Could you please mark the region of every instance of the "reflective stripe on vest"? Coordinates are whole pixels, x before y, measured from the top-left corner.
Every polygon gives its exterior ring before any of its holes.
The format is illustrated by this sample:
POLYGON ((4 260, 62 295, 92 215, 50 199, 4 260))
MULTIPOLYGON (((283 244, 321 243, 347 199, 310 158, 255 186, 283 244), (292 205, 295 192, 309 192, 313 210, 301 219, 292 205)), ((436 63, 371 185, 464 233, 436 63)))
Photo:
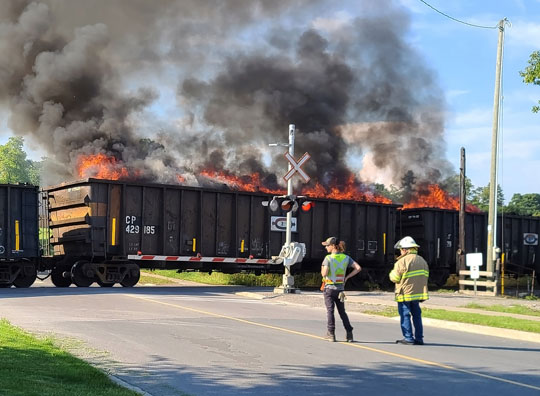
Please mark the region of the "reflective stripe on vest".
POLYGON ((424 276, 429 277, 429 271, 421 269, 422 270, 407 271, 409 272, 404 273, 402 277, 403 279, 410 278, 418 276, 424 276))
POLYGON ((344 283, 345 276, 348 265, 347 255, 340 253, 328 255, 326 257, 329 263, 329 272, 325 279, 325 284, 340 284, 344 283))
POLYGON ((400 294, 396 296, 396 301, 399 302, 406 302, 422 300, 427 300, 428 298, 428 293, 421 293, 417 294, 400 294))
POLYGON ((389 275, 390 280, 394 283, 398 283, 401 281, 401 277, 402 276, 398 275, 397 271, 393 270, 392 270, 389 275))

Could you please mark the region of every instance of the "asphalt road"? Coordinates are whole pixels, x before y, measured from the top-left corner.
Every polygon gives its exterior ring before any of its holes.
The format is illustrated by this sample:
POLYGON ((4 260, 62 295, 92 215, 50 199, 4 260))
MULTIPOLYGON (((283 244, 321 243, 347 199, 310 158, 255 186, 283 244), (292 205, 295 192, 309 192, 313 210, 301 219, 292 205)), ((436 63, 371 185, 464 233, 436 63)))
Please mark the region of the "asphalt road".
MULTIPOLYGON (((388 395, 540 395, 540 348, 538 344, 435 328, 425 328, 427 346, 396 345, 394 341, 401 336, 396 320, 350 312, 356 343, 331 343, 321 339, 325 332, 325 312, 323 308, 289 304, 270 299, 258 300, 235 295, 233 287, 195 287, 75 288, 33 287, 28 289, 0 289, 0 315, 16 325, 35 332, 54 334, 65 340, 70 349, 122 380, 154 396, 183 395, 357 395, 361 394, 388 395)), ((340 327, 337 332, 338 340, 345 340, 345 331, 340 327)))

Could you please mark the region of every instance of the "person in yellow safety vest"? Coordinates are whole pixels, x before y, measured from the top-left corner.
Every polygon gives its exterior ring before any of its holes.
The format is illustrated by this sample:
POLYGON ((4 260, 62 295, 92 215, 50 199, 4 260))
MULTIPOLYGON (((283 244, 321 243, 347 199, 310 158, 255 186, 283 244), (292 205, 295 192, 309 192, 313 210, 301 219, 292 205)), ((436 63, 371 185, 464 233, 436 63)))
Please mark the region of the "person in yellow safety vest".
POLYGON ((408 345, 424 345, 423 336, 423 327, 421 313, 420 302, 424 301, 428 299, 428 286, 429 268, 426 262, 418 253, 419 246, 412 237, 406 236, 396 243, 394 248, 399 249, 401 254, 398 258, 393 269, 389 274, 389 278, 395 285, 395 298, 397 302, 402 333, 404 338, 395 342, 408 345), (414 327, 414 336, 411 322, 411 314, 414 327))
POLYGON ((323 294, 327 311, 327 334, 325 339, 334 342, 336 341, 335 332, 335 325, 334 306, 336 306, 346 331, 346 338, 347 342, 353 342, 353 328, 350 323, 348 316, 345 310, 344 297, 343 293, 346 281, 361 271, 360 265, 347 255, 343 253, 345 250, 345 242, 339 240, 335 237, 329 237, 326 241, 322 242, 329 254, 325 258, 322 264, 321 273, 324 284, 323 294), (347 275, 347 268, 354 269, 347 275))

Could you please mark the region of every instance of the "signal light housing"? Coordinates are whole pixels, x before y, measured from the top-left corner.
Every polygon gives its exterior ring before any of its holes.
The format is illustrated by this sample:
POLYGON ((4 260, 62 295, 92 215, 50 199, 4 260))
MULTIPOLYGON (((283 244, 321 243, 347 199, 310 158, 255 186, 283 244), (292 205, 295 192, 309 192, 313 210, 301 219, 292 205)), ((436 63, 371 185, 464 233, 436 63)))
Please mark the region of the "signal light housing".
POLYGON ((287 196, 275 196, 269 201, 262 201, 261 204, 268 207, 272 212, 276 212, 280 207, 282 211, 286 212, 296 212, 298 209, 300 204, 297 200, 297 197, 293 195, 287 196))
POLYGON ((315 203, 311 201, 304 201, 301 206, 302 211, 307 212, 311 210, 315 205, 315 203))
POLYGON ((278 210, 279 206, 279 204, 276 198, 274 196, 273 199, 270 201, 269 206, 270 210, 274 212, 278 210))
POLYGON ((284 212, 291 212, 289 211, 295 212, 298 208, 298 203, 296 200, 289 198, 285 199, 284 199, 281 204, 281 207, 284 212))

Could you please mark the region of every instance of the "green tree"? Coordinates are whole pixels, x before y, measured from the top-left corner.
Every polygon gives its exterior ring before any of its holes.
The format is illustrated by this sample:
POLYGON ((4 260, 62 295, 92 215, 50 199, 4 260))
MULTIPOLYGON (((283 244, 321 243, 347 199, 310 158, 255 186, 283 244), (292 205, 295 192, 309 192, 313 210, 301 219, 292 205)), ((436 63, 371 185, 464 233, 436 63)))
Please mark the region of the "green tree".
MULTIPOLYGON (((488 212, 489 210, 489 205, 490 185, 484 187, 479 187, 473 188, 470 194, 470 199, 468 199, 468 202, 474 205, 483 211, 488 212)), ((502 190, 500 186, 498 186, 497 195, 497 207, 499 212, 503 208, 504 204, 504 195, 502 190)))
POLYGON ((21 137, 10 137, 7 143, 3 145, 0 145, 0 183, 28 183, 36 185, 39 185, 39 177, 40 163, 26 159, 27 155, 23 149, 24 139, 21 137))
MULTIPOLYGON (((523 81, 528 84, 540 85, 540 51, 536 51, 531 54, 528 63, 530 64, 524 70, 519 72, 520 76, 523 77, 523 81)), ((532 110, 535 114, 540 111, 540 106, 533 106, 532 110)))
POLYGON ((506 209, 506 213, 520 215, 536 216, 540 216, 540 194, 535 193, 525 194, 519 194, 515 193, 512 197, 506 209))
POLYGON ((401 189, 392 184, 387 188, 382 184, 375 184, 374 186, 375 192, 376 194, 390 199, 392 202, 397 203, 401 202, 403 198, 403 193, 401 189))
MULTIPOLYGON (((441 182, 441 187, 452 196, 458 197, 460 192, 460 174, 456 174, 447 178, 441 182)), ((474 188, 471 180, 467 177, 465 177, 465 184, 466 198, 469 202, 472 198, 472 192, 474 188)))

